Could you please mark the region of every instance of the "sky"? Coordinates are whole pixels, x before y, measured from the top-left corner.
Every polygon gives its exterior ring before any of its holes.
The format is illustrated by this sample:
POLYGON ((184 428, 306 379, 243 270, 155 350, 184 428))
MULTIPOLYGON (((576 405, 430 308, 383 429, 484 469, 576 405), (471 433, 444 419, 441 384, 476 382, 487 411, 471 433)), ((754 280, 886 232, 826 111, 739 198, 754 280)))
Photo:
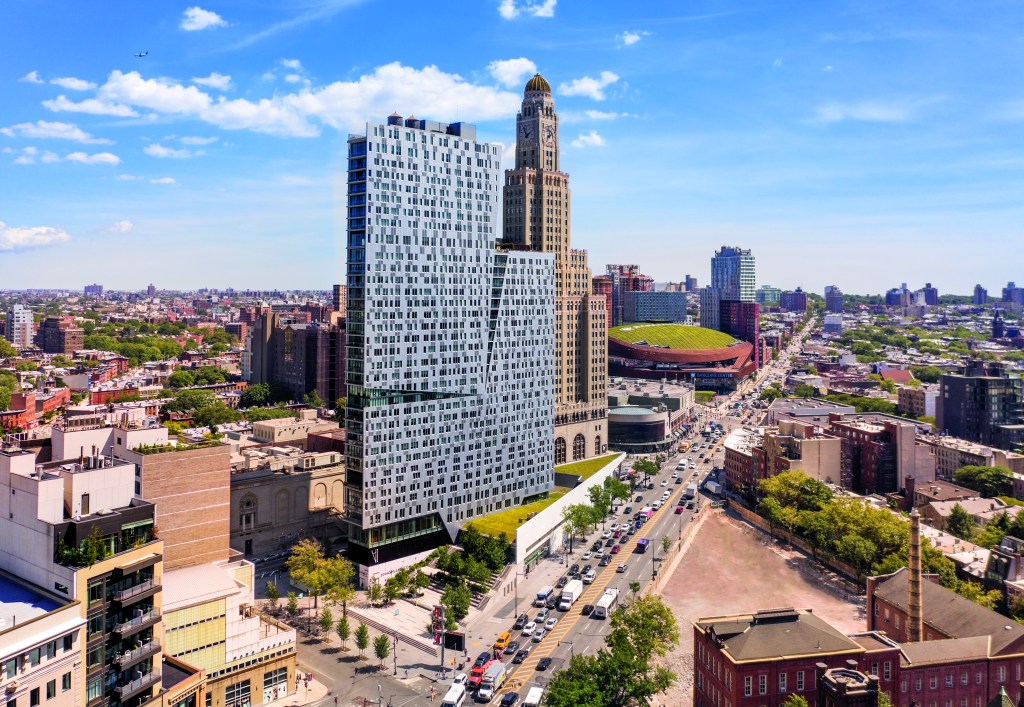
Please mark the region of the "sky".
POLYGON ((344 228, 341 195, 346 137, 391 114, 477 123, 479 138, 504 144, 509 167, 524 82, 537 70, 550 81, 560 117, 562 168, 571 175, 573 247, 588 249, 595 274, 608 263, 635 263, 658 281, 680 281, 687 273, 707 284, 710 258, 722 244, 751 248, 757 259, 757 283, 816 291, 832 283, 847 292, 877 293, 905 282, 913 289, 931 281, 941 292, 968 293, 978 281, 996 292, 1009 280, 1024 281, 1024 9, 1020 0, 889 2, 839 0, 824 2, 489 0, 396 3, 377 0, 200 0, 201 4, 58 0, 3 0, 0 11, 0 288, 77 288, 95 281, 109 288, 324 288, 343 280, 344 228))

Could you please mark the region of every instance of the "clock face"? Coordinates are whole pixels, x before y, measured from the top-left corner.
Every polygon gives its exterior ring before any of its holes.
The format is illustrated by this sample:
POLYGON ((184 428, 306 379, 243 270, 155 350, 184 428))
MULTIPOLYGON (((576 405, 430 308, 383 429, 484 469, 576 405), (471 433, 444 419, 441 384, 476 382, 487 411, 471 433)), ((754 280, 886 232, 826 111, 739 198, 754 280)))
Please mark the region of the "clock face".
POLYGON ((520 134, 522 139, 526 140, 530 138, 532 134, 532 130, 530 126, 526 124, 523 124, 520 129, 520 134))
POLYGON ((544 135, 544 139, 545 143, 550 144, 554 142, 555 136, 555 130, 553 126, 549 125, 544 127, 543 131, 544 135))

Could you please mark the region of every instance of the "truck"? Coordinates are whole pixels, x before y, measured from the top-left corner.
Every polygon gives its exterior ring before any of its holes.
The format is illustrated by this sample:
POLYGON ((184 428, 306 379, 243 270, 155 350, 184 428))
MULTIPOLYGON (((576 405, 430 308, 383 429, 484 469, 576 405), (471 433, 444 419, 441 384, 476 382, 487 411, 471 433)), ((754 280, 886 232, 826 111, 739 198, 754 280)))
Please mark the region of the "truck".
POLYGON ((684 494, 684 498, 689 500, 695 498, 698 492, 698 487, 696 483, 689 483, 686 487, 684 494))
POLYGON ((539 707, 543 696, 543 688, 539 687, 531 687, 522 704, 525 707, 539 707))
POLYGON ((710 480, 706 482, 705 487, 710 493, 717 495, 721 495, 721 486, 718 482, 710 480))
POLYGON ((607 588, 596 604, 591 617, 602 620, 607 618, 615 607, 618 600, 618 589, 614 588, 607 588))
POLYGON ((548 599, 553 595, 554 587, 546 585, 537 592, 533 605, 536 607, 544 607, 547 603, 548 599))
POLYGON ((467 683, 471 689, 476 689, 480 687, 484 675, 489 667, 496 661, 492 660, 478 666, 474 666, 471 670, 468 678, 467 683))
POLYGON ((500 661, 492 661, 484 674, 476 695, 477 702, 487 702, 491 700, 496 692, 501 688, 504 683, 507 676, 506 664, 500 661))
POLYGON ((572 606, 579 598, 582 594, 584 589, 583 582, 577 578, 567 583, 562 592, 558 609, 562 611, 569 611, 572 606))

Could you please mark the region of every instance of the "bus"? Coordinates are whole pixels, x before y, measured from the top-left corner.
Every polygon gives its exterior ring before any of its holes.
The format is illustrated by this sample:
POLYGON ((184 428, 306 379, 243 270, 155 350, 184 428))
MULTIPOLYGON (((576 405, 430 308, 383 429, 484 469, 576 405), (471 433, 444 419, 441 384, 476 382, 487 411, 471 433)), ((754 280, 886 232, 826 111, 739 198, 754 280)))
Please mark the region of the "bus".
POLYGON ((536 607, 545 607, 548 601, 554 594, 554 587, 547 585, 537 592, 533 605, 536 607))
POLYGON ((616 606, 618 598, 618 589, 612 588, 607 588, 604 593, 596 604, 592 614, 593 618, 602 620, 606 619, 616 606))
POLYGON ((691 445, 688 441, 684 441, 679 443, 678 450, 681 453, 685 453, 689 451, 691 445))
POLYGON ((463 707, 467 693, 465 687, 461 685, 453 685, 446 693, 442 700, 441 707, 463 707))
POLYGON ((650 543, 649 539, 645 538, 641 538, 637 540, 637 544, 634 551, 635 553, 642 554, 646 553, 650 543))

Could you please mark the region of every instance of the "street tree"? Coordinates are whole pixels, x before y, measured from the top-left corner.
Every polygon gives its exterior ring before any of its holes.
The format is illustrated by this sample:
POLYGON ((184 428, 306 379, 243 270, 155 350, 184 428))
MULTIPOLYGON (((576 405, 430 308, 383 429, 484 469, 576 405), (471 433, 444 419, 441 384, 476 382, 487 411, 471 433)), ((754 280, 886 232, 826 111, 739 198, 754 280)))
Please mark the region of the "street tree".
POLYGON ((376 636, 373 642, 374 654, 378 661, 378 669, 383 669, 385 660, 390 656, 391 644, 391 639, 385 634, 381 634, 376 636))
POLYGON ((369 631, 365 624, 361 623, 356 629, 354 637, 359 653, 359 658, 361 659, 365 657, 365 650, 369 647, 370 643, 369 631))
POLYGON ((334 624, 334 619, 329 607, 325 605, 319 617, 319 627, 324 634, 329 634, 334 624))
POLYGON ((667 556, 671 548, 673 543, 672 539, 668 536, 663 536, 661 545, 662 543, 663 554, 667 556))
POLYGON ((347 641, 351 635, 350 625, 346 616, 344 616, 337 622, 336 631, 343 650, 347 650, 347 641))
MULTIPOLYGON (((802 696, 792 692, 782 704, 782 707, 809 707, 806 699, 802 696)), ((879 692, 880 696, 882 694, 880 690, 879 692)))
POLYGON ((314 610, 317 610, 319 597, 329 586, 331 579, 326 571, 323 549, 319 542, 308 537, 293 546, 291 553, 285 564, 287 570, 293 579, 307 588, 309 592, 314 598, 314 610))
POLYGON ((298 599, 297 594, 293 591, 288 593, 287 598, 287 611, 290 616, 294 617, 299 612, 298 599))
POLYGON ((373 578, 367 588, 367 597, 371 604, 376 604, 382 601, 383 595, 383 588, 377 579, 373 578))
POLYGON ((280 596, 279 590, 276 584, 272 581, 268 581, 266 587, 266 595, 271 612, 276 612, 280 596))

